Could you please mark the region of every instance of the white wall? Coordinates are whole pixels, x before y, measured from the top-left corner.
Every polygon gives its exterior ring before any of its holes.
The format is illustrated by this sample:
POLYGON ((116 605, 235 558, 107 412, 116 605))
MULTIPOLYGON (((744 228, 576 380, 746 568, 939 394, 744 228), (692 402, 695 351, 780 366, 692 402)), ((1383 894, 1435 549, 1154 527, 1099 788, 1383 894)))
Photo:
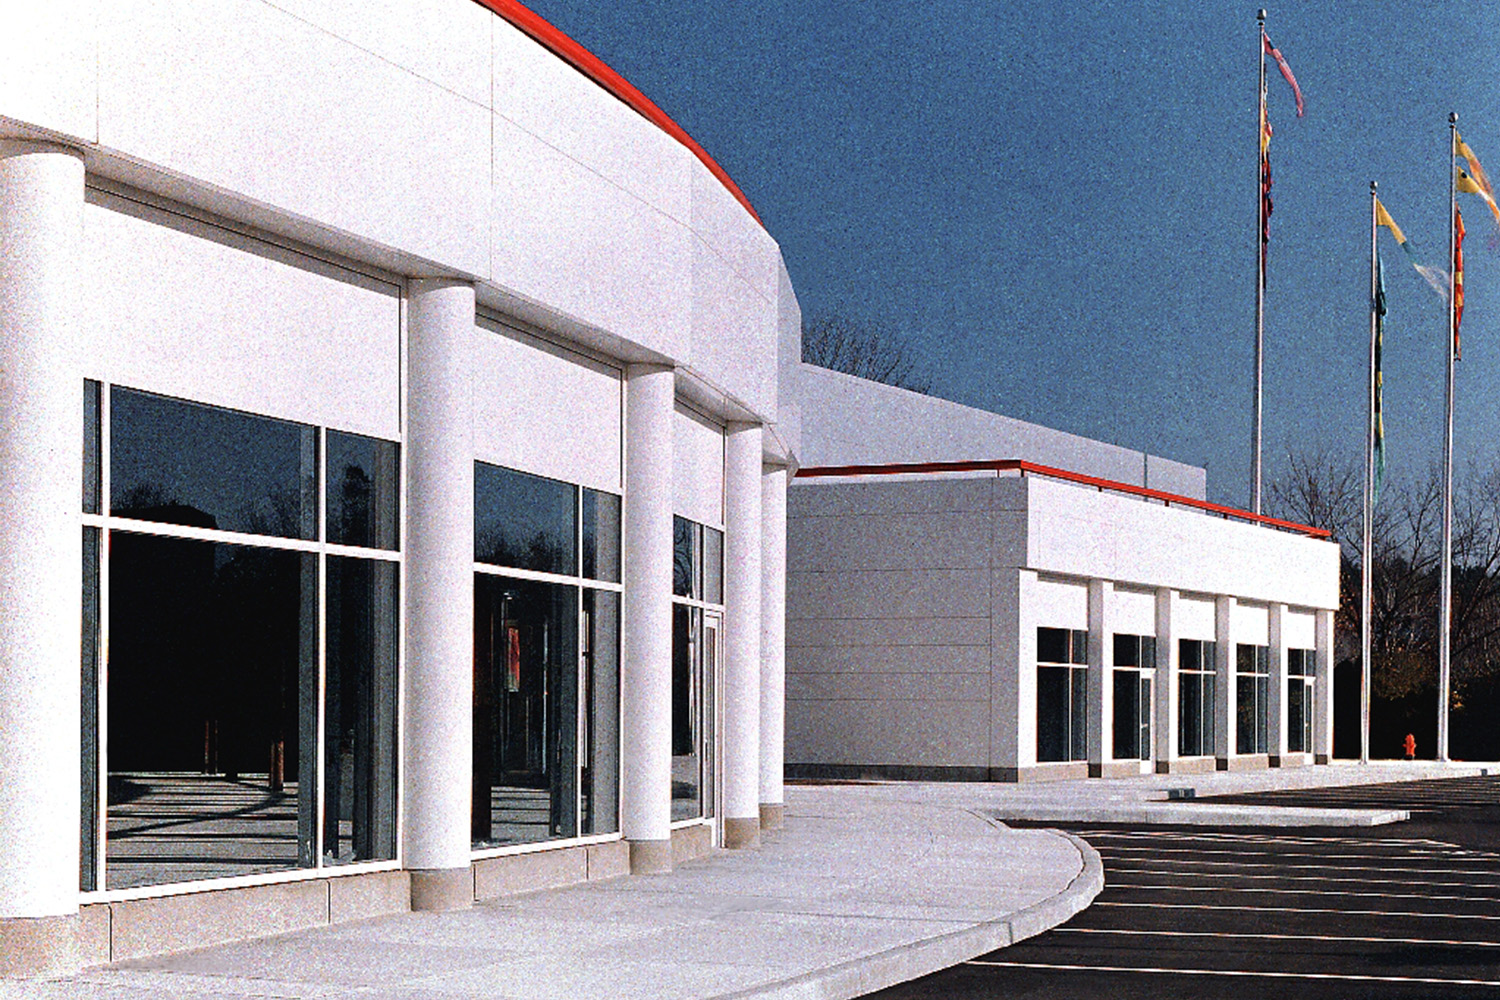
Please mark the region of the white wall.
POLYGON ((1316 648, 1316 617, 1315 613, 1288 608, 1282 615, 1282 633, 1285 646, 1290 649, 1303 649, 1312 650, 1316 648))
POLYGON ((698 522, 723 528, 724 520, 724 472, 725 450, 724 427, 679 403, 676 407, 673 422, 674 496, 674 513, 698 522))
POLYGON ((1213 599, 1192 595, 1182 594, 1176 606, 1173 621, 1174 638, 1212 642, 1216 640, 1215 603, 1213 599))
POLYGON ((1030 589, 1029 612, 1037 627, 1046 627, 1085 630, 1089 628, 1087 583, 1080 581, 1065 581, 1039 577, 1030 589))
POLYGON ((1154 591, 1140 590, 1118 587, 1112 593, 1110 616, 1112 633, 1148 636, 1154 636, 1156 632, 1156 596, 1154 591))
POLYGON ((1231 611, 1234 640, 1236 644, 1245 644, 1257 646, 1269 645, 1269 620, 1267 606, 1238 602, 1231 611))
POLYGON ((400 310, 397 287, 213 227, 92 191, 84 213, 86 375, 135 388, 390 439, 400 437, 400 310))
POLYGON ((689 150, 501 18, 471 0, 180 0, 111 4, 61 0, 6 13, 6 58, 0 69, 0 136, 46 133, 88 150, 91 171, 409 276, 452 275, 480 282, 480 300, 512 302, 532 320, 585 343, 606 342, 623 361, 671 362, 700 376, 730 403, 769 421, 776 420, 780 331, 788 311, 777 244, 689 150))
POLYGON ((482 461, 614 493, 622 492, 623 374, 620 369, 484 318, 476 325, 473 354, 474 434, 475 457, 482 461))
POLYGON ((1201 500, 1205 495, 1205 471, 1152 456, 1149 476, 1144 453, 807 364, 802 365, 803 400, 801 417, 806 439, 802 465, 813 466, 1020 459, 1139 486, 1145 485, 1201 500))

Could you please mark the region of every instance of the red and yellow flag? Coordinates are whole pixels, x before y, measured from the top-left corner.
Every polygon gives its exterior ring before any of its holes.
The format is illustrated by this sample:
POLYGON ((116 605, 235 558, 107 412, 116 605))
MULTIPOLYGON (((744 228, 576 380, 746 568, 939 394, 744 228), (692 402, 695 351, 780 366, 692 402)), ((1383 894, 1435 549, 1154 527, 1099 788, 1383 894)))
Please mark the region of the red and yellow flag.
POLYGON ((1455 360, 1461 358, 1460 328, 1464 303, 1463 276, 1463 258, 1462 247, 1465 231, 1461 213, 1455 205, 1454 212, 1454 234, 1453 274, 1453 342, 1452 349, 1455 360))

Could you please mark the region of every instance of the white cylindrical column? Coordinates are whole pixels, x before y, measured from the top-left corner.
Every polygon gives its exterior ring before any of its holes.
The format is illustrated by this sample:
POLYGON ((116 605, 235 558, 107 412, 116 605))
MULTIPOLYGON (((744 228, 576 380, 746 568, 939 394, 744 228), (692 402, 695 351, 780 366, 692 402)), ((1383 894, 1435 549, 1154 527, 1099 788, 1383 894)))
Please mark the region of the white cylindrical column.
POLYGON ((1236 712, 1237 644, 1233 620, 1237 601, 1234 597, 1219 595, 1215 600, 1216 643, 1214 725, 1214 750, 1219 770, 1228 770, 1237 745, 1236 712))
POLYGON ((0 975, 34 973, 76 967, 80 844, 80 702, 82 373, 78 366, 80 272, 85 171, 81 157, 64 147, 0 140, 0 430, 0 715, 0 975))
POLYGON ((1271 766, 1281 766, 1288 753, 1287 712, 1288 665, 1287 648, 1283 629, 1287 605, 1272 602, 1268 610, 1268 637, 1271 661, 1270 665, 1268 747, 1271 766))
POLYGON ((1113 629, 1112 615, 1113 585, 1110 581, 1091 579, 1088 583, 1088 738, 1089 772, 1091 776, 1113 776, 1113 629))
POLYGON ((759 797, 760 762, 762 545, 762 430, 759 424, 732 422, 727 427, 725 469, 725 645, 723 753, 724 844, 731 849, 758 846, 760 840, 759 797))
POLYGON ((636 364, 628 367, 626 377, 625 480, 622 516, 621 694, 622 706, 622 831, 630 846, 631 869, 635 874, 671 871, 670 821, 671 817, 673 499, 673 425, 675 390, 675 372, 668 366, 636 364))
POLYGON ((472 285, 444 280, 418 280, 411 283, 409 306, 407 432, 407 647, 405 723, 405 865, 412 870, 412 909, 456 909, 472 904, 473 894, 470 859, 473 705, 473 626, 474 498, 471 352, 475 326, 475 297, 472 285))
POLYGON ((1313 745, 1314 763, 1325 764, 1332 762, 1333 737, 1334 641, 1334 612, 1330 610, 1318 610, 1315 614, 1315 660, 1313 745))
POLYGON ((759 778, 759 816, 762 829, 780 829, 784 821, 785 623, 787 501, 788 469, 783 466, 765 466, 761 478, 761 608, 759 778))

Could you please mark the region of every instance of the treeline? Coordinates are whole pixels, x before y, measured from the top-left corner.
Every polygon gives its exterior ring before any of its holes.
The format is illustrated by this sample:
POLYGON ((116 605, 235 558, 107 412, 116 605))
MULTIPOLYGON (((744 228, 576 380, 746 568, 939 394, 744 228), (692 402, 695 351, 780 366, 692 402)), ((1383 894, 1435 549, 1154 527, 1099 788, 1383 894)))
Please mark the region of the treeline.
MULTIPOLYGON (((1371 754, 1375 757, 1399 757, 1406 733, 1416 736, 1419 757, 1433 757, 1436 747, 1442 507, 1441 472, 1437 468, 1418 480, 1385 483, 1374 509, 1372 536, 1371 676, 1372 680, 1371 754)), ((1450 726, 1450 757, 1471 760, 1500 760, 1500 596, 1500 467, 1454 470, 1450 726)), ((1346 462, 1325 452, 1290 454, 1284 474, 1268 483, 1267 509, 1277 516, 1329 529, 1341 548, 1341 594, 1335 625, 1335 756, 1358 756, 1361 564, 1364 480, 1359 462, 1346 462)))

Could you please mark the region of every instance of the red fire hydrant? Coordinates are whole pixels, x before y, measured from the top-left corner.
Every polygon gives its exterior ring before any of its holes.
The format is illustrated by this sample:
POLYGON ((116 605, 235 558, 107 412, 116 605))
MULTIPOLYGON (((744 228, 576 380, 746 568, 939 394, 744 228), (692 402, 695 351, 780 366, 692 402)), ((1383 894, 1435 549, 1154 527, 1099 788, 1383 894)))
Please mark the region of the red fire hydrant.
POLYGON ((1414 760, 1415 755, 1416 743, 1414 735, 1409 732, 1405 737, 1403 745, 1404 746, 1405 760, 1414 760))

